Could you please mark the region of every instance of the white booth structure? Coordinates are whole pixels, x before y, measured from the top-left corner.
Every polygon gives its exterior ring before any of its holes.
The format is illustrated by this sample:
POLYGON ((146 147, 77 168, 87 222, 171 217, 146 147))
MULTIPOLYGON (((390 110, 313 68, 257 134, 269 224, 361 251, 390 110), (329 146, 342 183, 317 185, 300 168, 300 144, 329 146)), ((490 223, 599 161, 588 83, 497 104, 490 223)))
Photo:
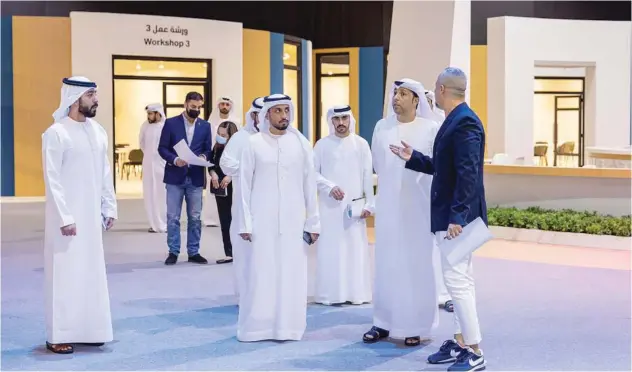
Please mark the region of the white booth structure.
POLYGON ((488 18, 488 76, 488 115, 487 132, 488 154, 490 158, 497 154, 506 154, 513 164, 579 167, 593 164, 587 155, 586 148, 605 148, 622 149, 630 144, 630 56, 631 22, 542 19, 511 17, 488 18))

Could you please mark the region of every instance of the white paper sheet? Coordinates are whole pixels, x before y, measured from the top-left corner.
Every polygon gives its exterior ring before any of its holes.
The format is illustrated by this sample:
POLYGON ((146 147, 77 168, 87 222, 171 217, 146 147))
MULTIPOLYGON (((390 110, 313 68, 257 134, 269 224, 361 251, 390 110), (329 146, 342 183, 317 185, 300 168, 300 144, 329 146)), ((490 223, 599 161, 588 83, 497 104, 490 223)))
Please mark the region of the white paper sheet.
POLYGON ((490 240, 493 239, 493 236, 488 228, 480 217, 479 217, 464 227, 463 230, 459 236, 451 240, 445 239, 441 242, 439 247, 441 252, 445 256, 447 261, 453 266, 457 263, 464 259, 467 255, 471 254, 490 240))
POLYGON ((193 165, 198 166, 209 167, 213 166, 213 164, 197 156, 193 153, 184 139, 183 139, 175 145, 174 144, 174 149, 180 159, 184 160, 188 165, 193 165))

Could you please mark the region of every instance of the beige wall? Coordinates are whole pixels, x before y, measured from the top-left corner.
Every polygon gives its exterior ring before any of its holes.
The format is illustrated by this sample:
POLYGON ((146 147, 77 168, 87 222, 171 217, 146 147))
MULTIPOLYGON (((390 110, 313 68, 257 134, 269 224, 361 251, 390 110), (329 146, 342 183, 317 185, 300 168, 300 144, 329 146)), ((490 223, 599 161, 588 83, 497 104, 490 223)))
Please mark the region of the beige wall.
POLYGON ((13 68, 14 90, 14 134, 15 168, 15 196, 40 196, 44 195, 41 155, 41 135, 52 123, 52 113, 56 110, 60 100, 60 89, 62 79, 71 75, 71 54, 70 19, 59 17, 13 17, 13 68))

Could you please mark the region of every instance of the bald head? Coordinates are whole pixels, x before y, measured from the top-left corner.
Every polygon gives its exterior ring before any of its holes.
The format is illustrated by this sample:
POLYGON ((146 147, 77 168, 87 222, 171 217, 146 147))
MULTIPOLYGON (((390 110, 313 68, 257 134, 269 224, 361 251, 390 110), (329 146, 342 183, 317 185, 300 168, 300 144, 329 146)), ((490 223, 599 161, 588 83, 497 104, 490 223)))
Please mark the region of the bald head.
POLYGON ((437 106, 447 111, 451 111, 451 109, 465 100, 465 95, 467 88, 467 76, 461 69, 454 67, 448 67, 441 72, 437 79, 435 87, 435 101, 437 106))

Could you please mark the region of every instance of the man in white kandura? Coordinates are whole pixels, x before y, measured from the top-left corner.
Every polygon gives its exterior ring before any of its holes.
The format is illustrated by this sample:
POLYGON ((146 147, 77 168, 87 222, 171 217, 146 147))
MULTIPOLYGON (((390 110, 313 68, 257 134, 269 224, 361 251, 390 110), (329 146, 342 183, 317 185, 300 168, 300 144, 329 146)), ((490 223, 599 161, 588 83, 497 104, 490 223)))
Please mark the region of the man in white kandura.
POLYGON ((433 114, 425 97, 422 84, 409 78, 394 82, 390 95, 387 116, 375 125, 372 142, 373 165, 378 177, 375 213, 375 285, 373 298, 374 310, 374 325, 363 337, 364 342, 371 343, 387 337, 404 338, 407 346, 420 346, 421 337, 429 337, 437 322, 437 302, 433 261, 434 237, 430 232, 430 189, 432 177, 404 169, 404 161, 392 155, 389 145, 403 140, 424 151, 430 151, 439 126, 433 119, 433 114))
MULTIPOLYGON (((212 110, 209 116, 208 121, 211 125, 212 141, 211 148, 214 148, 217 135, 217 131, 220 124, 225 121, 231 121, 237 124, 241 121, 238 117, 233 114, 233 108, 234 104, 231 98, 223 96, 218 99, 216 105, 212 110)), ((210 192, 204 191, 203 196, 202 221, 205 226, 219 226, 219 215, 215 198, 210 192)), ((206 172, 207 181, 206 184, 210 186, 211 180, 210 175, 206 172)))
POLYGON ((69 354, 74 352, 73 344, 86 344, 92 346, 100 346, 113 339, 113 334, 102 235, 103 229, 109 230, 117 217, 117 207, 110 164, 108 158, 108 137, 103 127, 93 120, 98 106, 97 85, 84 77, 64 78, 61 93, 61 104, 53 114, 54 122, 42 135, 42 148, 44 179, 46 194, 45 221, 45 296, 47 347, 52 353, 69 354))
POLYGON ((336 106, 328 110, 329 135, 317 142, 314 149, 316 177, 319 194, 319 212, 321 219, 321 234, 316 251, 317 255, 315 302, 327 305, 345 303, 360 304, 370 302, 372 295, 372 285, 371 266, 366 225, 366 218, 372 214, 374 201, 372 155, 367 141, 355 134, 356 121, 349 106, 336 106))
POLYGON ((145 208, 148 220, 150 225, 149 232, 154 233, 158 232, 162 233, 166 232, 167 227, 166 222, 166 187, 164 181, 165 161, 158 152, 158 147, 162 130, 166 119, 163 107, 160 103, 156 103, 146 106, 147 116, 147 120, 141 126, 139 137, 139 144, 143 154, 143 195, 145 208))
POLYGON ((425 94, 427 100, 430 106, 435 118, 434 122, 435 120, 441 127, 441 125, 445 119, 445 113, 442 109, 437 106, 435 98, 435 95, 433 91, 426 91, 425 94))
POLYGON ((290 125, 294 117, 294 107, 290 97, 280 94, 275 94, 265 98, 263 107, 259 115, 260 132, 249 137, 249 146, 243 149, 240 166, 240 183, 242 195, 242 210, 239 233, 242 238, 250 243, 248 247, 244 247, 243 258, 245 277, 240 295, 237 339, 241 341, 280 340, 301 340, 306 327, 307 285, 307 243, 313 243, 317 240, 320 230, 312 147, 306 138, 290 125))
POLYGON ((241 155, 244 148, 248 145, 250 136, 254 134, 258 133, 258 115, 263 106, 263 96, 253 100, 251 107, 246 114, 246 125, 233 135, 231 139, 226 146, 220 160, 220 167, 224 173, 232 178, 233 190, 233 201, 231 211, 233 224, 231 223, 230 231, 233 254, 233 267, 235 279, 235 287, 236 295, 240 295, 240 288, 244 280, 244 268, 242 256, 244 249, 248 249, 248 243, 243 240, 239 235, 239 222, 242 211, 240 181, 239 174, 241 155))
MULTIPOLYGON (((435 245, 433 255, 433 262, 435 269, 435 279, 438 301, 438 306, 449 312, 454 312, 454 307, 443 277, 441 254, 435 241, 435 245)), ((426 91, 425 95, 432 110, 435 117, 435 121, 441 126, 445 119, 445 112, 437 106, 434 91, 426 91)))

